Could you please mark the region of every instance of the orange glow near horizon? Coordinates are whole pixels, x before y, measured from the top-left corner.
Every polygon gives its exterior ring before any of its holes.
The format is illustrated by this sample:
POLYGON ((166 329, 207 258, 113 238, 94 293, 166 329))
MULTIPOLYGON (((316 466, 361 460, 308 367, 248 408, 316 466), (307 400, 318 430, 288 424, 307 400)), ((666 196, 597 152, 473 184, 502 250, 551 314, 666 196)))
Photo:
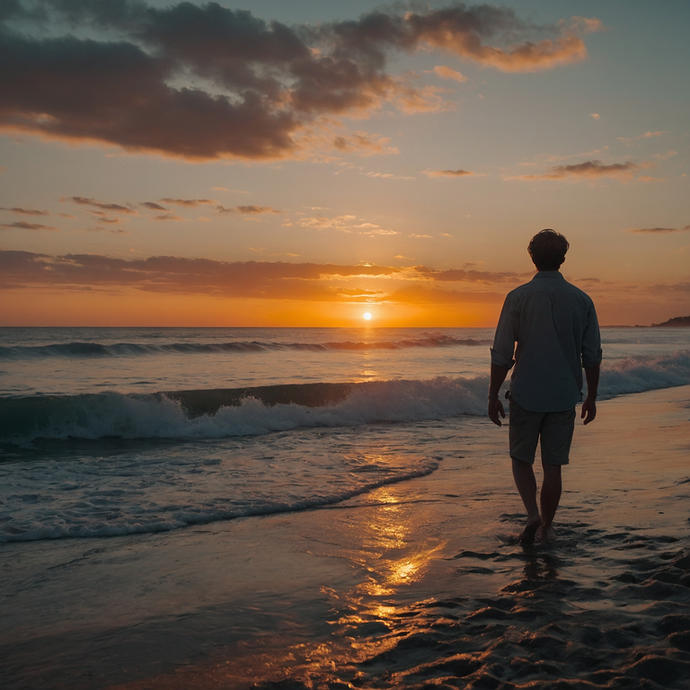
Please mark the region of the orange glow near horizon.
MULTIPOLYGON (((495 327, 502 303, 429 304, 379 303, 370 320, 364 319, 361 303, 341 302, 317 302, 293 300, 227 298, 214 296, 144 292, 130 288, 115 290, 53 290, 27 289, 6 290, 0 306, 0 326, 149 327, 336 327, 359 328, 413 327, 424 328, 479 327, 495 327)), ((621 299, 610 293, 594 296, 601 325, 648 325, 662 320, 658 314, 658 306, 652 294, 646 301, 632 301, 621 299)), ((684 305, 679 301, 675 311, 682 312, 684 305)))
POLYGON ((182 295, 146 292, 129 289, 114 291, 98 290, 49 291, 24 289, 7 291, 6 298, 0 308, 0 324, 7 326, 24 326, 199 327, 420 327, 493 327, 501 305, 455 305, 383 304, 377 305, 375 318, 364 319, 359 303, 330 303, 287 300, 232 299, 203 295, 182 295))

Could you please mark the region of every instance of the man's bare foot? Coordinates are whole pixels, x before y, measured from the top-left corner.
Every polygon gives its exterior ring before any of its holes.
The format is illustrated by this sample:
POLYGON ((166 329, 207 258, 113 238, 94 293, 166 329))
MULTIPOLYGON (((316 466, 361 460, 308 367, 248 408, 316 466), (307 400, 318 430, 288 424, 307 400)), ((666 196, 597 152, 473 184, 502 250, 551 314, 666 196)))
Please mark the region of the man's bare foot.
POLYGON ((548 526, 540 525, 536 532, 536 539, 543 544, 547 544, 553 542, 556 538, 556 534, 554 528, 550 525, 548 526))
POLYGON ((541 526, 541 520, 540 516, 537 512, 534 516, 529 517, 522 532, 519 536, 520 544, 534 544, 535 534, 541 526))

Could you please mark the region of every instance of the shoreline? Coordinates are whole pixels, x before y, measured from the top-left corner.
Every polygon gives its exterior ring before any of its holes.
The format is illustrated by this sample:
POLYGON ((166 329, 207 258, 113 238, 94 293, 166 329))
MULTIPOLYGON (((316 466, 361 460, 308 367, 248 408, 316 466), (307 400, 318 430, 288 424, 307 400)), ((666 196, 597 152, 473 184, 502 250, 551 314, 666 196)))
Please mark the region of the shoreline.
MULTIPOLYGON (((493 652, 492 663, 481 661, 491 650, 491 638, 510 646, 546 634, 546 647, 563 651, 568 636, 551 628, 575 617, 630 640, 628 647, 606 647, 601 639, 580 642, 579 655, 589 648, 600 654, 611 678, 635 674, 633 617, 650 619, 649 628, 689 607, 688 573, 690 468, 686 467, 690 426, 690 385, 623 396, 598 403, 598 419, 586 428, 577 423, 570 465, 564 473, 564 494, 555 524, 560 540, 552 547, 521 547, 512 541, 525 517, 508 469, 507 427, 496 428, 482 417, 418 424, 419 433, 444 456, 439 469, 430 475, 379 489, 323 509, 236 520, 150 535, 5 545, 4 595, 0 672, 11 681, 6 687, 242 688, 290 679, 304 683, 359 682, 383 687, 421 683, 424 677, 440 684, 445 674, 471 682, 485 676, 503 684, 538 680, 546 663, 557 669, 560 657, 532 660, 493 652), (462 653, 466 636, 477 639, 462 653), (519 672, 513 658, 525 659, 519 672)), ((690 663, 684 629, 690 631, 690 614, 670 632, 637 677, 671 688, 690 663)), ((573 661, 560 674, 574 681, 590 672, 573 661)), ((638 637, 647 650, 651 633, 639 630, 638 637)))

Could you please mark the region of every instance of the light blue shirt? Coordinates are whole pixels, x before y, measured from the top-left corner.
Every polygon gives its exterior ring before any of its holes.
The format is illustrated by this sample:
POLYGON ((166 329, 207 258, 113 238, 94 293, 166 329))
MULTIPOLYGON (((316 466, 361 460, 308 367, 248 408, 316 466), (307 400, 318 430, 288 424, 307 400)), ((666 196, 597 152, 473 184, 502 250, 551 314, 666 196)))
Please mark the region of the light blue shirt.
POLYGON ((526 410, 538 412, 565 411, 573 408, 582 398, 582 367, 589 369, 598 365, 602 357, 599 327, 594 305, 590 297, 580 289, 567 282, 559 271, 539 271, 529 283, 520 286, 507 295, 499 320, 491 353, 491 361, 498 366, 509 369, 515 364, 511 378, 511 398, 526 410))

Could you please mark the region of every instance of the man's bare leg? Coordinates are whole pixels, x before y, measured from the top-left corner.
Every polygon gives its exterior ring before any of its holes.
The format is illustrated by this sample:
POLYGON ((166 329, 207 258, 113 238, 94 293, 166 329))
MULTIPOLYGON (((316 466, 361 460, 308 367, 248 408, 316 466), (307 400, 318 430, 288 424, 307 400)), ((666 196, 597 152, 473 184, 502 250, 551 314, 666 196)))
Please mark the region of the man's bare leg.
POLYGON ((537 535, 540 541, 545 543, 554 540, 555 534, 552 525, 553 520, 559 504, 562 491, 562 480, 561 465, 554 465, 543 463, 544 475, 540 497, 541 507, 541 526, 539 527, 537 535))
POLYGON ((526 524, 522 532, 519 537, 520 542, 527 544, 533 544, 536 532, 542 523, 539 513, 536 498, 537 485, 532 465, 517 459, 513 458, 512 463, 513 474, 515 483, 528 515, 526 524))

